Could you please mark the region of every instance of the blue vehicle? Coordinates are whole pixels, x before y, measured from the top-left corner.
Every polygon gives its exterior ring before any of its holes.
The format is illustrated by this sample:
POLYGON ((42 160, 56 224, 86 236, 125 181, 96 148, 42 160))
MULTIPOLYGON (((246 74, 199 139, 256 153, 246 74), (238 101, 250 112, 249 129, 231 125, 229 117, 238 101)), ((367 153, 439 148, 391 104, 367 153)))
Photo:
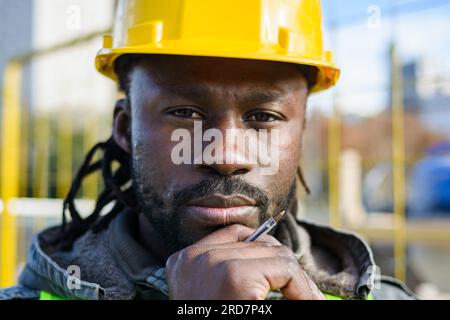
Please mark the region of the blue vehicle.
POLYGON ((450 141, 437 144, 429 149, 425 158, 420 161, 413 169, 411 176, 410 185, 409 210, 408 215, 412 217, 441 217, 450 216, 450 141))

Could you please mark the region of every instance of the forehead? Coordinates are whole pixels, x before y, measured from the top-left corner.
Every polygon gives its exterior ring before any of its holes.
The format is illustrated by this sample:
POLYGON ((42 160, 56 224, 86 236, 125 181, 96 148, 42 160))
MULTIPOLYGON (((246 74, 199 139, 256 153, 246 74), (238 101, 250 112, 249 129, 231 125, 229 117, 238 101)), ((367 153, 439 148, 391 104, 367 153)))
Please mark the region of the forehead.
POLYGON ((213 96, 222 92, 231 92, 241 98, 257 100, 278 100, 293 92, 300 92, 307 91, 307 83, 303 74, 297 66, 292 64, 277 62, 224 58, 178 56, 150 56, 135 65, 130 74, 130 82, 134 92, 138 93, 146 87, 151 86, 181 96, 190 98, 198 96, 213 96))

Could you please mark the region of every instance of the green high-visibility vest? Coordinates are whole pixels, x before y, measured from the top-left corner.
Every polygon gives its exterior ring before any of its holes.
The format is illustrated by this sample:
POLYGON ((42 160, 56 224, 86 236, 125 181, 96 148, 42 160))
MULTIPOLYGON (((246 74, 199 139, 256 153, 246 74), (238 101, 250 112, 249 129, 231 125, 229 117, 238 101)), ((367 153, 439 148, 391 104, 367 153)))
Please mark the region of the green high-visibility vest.
POLYGON ((67 300, 67 299, 57 296, 45 291, 40 291, 39 300, 67 300))
MULTIPOLYGON (((67 299, 57 296, 45 291, 40 291, 39 301, 40 300, 67 300, 67 299)), ((324 293, 325 299, 328 300, 346 300, 340 297, 327 294, 324 293)), ((374 300, 372 294, 369 294, 367 298, 367 300, 374 300)))

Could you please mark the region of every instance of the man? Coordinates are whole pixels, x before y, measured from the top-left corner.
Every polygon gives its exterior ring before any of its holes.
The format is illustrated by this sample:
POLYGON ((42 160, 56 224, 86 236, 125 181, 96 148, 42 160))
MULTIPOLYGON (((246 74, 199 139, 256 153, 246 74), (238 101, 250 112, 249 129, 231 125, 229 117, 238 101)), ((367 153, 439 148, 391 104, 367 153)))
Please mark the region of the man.
MULTIPOLYGON (((18 286, 2 291, 0 298, 48 299, 326 299, 414 298, 401 284, 386 278, 376 282, 376 267, 369 247, 356 236, 295 219, 297 178, 306 187, 299 167, 307 97, 310 93, 330 87, 337 81, 339 71, 332 63, 330 54, 323 52, 321 42, 320 2, 314 0, 232 1, 228 0, 196 1, 119 1, 114 42, 107 36, 96 60, 98 70, 117 81, 125 96, 115 106, 112 138, 92 148, 77 175, 64 204, 64 211, 70 213, 72 221, 68 224, 64 215, 62 226, 51 228, 39 234, 32 246, 26 267, 20 277, 18 286), (105 184, 93 214, 83 219, 77 212, 74 199, 84 177, 101 168, 105 184), (271 162, 245 160, 257 146, 227 138, 234 133, 239 137, 247 132, 270 136, 271 162), (273 232, 253 242, 245 241, 263 221, 283 210, 288 211, 273 232), (200 131, 211 129, 209 139, 204 135, 199 147, 191 140, 180 149, 182 135, 197 136, 200 131), (96 150, 103 150, 103 159, 91 163, 96 150), (206 150, 213 139, 216 144, 208 159, 206 150), (276 171, 265 172, 268 163, 275 164, 276 171)), ((262 140, 257 139, 258 152, 262 140)))

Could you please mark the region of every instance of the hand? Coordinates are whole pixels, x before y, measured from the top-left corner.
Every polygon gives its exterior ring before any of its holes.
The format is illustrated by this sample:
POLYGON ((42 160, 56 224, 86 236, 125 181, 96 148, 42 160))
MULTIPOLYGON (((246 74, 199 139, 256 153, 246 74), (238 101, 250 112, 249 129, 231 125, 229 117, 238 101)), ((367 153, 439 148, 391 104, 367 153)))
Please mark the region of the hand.
POLYGON ((254 230, 241 225, 230 225, 209 235, 196 243, 177 252, 170 256, 166 264, 166 278, 171 299, 218 299, 261 300, 265 299, 270 290, 280 290, 287 299, 308 300, 320 300, 325 299, 315 284, 300 267, 293 252, 273 237, 268 235, 263 236, 260 240, 248 243, 243 242, 254 230))

